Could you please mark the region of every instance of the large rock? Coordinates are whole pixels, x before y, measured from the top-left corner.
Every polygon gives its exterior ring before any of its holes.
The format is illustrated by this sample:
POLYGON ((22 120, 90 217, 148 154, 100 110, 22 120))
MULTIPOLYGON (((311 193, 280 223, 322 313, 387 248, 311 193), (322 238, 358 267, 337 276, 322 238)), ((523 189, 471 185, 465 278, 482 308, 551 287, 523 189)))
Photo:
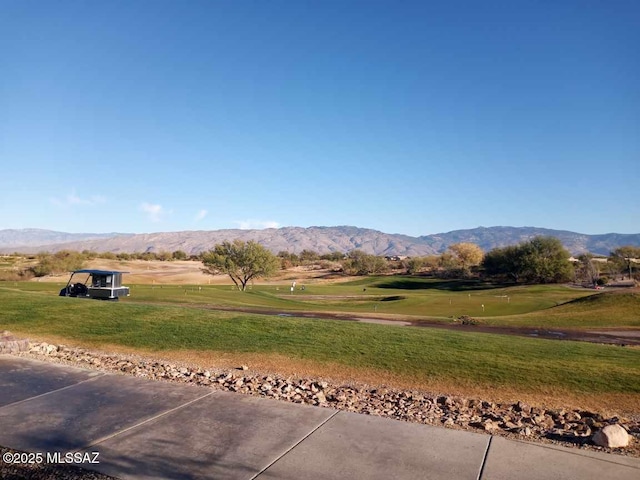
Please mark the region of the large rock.
POLYGON ((29 340, 25 339, 16 339, 9 331, 5 330, 0 333, 0 353, 14 354, 20 352, 29 350, 29 340))
POLYGON ((614 424, 612 425, 608 425, 603 428, 594 434, 592 438, 593 442, 597 445, 609 448, 619 448, 628 446, 629 442, 629 436, 626 430, 620 424, 614 424))

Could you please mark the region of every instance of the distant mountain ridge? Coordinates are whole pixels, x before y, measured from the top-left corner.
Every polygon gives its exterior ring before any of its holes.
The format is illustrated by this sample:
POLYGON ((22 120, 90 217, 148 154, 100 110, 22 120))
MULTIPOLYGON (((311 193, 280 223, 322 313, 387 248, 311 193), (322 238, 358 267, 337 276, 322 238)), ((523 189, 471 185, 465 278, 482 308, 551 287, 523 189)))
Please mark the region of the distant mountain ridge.
POLYGON ((286 227, 275 229, 251 230, 229 229, 225 230, 166 232, 143 234, 74 234, 36 229, 10 230, 0 230, 0 252, 9 253, 15 251, 30 253, 41 251, 55 252, 63 249, 118 253, 122 252, 169 251, 183 250, 189 254, 194 254, 211 249, 215 244, 235 239, 256 241, 275 253, 282 251, 298 253, 305 249, 323 253, 336 251, 345 252, 356 249, 379 255, 397 255, 418 256, 442 253, 453 243, 466 242, 477 243, 485 252, 497 247, 517 244, 539 235, 557 237, 573 255, 588 252, 601 255, 607 255, 616 248, 625 245, 640 246, 640 234, 622 234, 614 233, 595 235, 533 227, 510 227, 506 226, 484 227, 416 237, 399 234, 389 234, 375 230, 350 226, 322 227, 286 227))
POLYGON ((0 230, 0 247, 4 248, 32 246, 38 246, 45 245, 103 238, 110 238, 120 234, 114 232, 98 234, 92 233, 71 233, 42 229, 29 228, 25 229, 8 229, 0 230))

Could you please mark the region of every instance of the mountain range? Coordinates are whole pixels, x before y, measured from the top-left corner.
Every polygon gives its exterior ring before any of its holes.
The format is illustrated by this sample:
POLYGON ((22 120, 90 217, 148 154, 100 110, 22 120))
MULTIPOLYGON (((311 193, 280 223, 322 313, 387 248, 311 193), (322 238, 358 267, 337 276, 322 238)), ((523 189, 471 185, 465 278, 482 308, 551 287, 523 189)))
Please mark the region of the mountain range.
POLYGON ((99 252, 153 252, 182 250, 189 254, 195 254, 211 249, 215 244, 235 239, 256 241, 275 253, 282 251, 298 253, 305 249, 323 253, 338 251, 345 252, 356 249, 379 255, 397 255, 418 256, 442 253, 451 244, 462 242, 477 243, 485 252, 497 247, 517 244, 537 236, 550 236, 558 238, 569 251, 575 255, 587 252, 600 255, 607 255, 616 248, 625 245, 640 246, 640 234, 619 234, 615 233, 591 235, 568 231, 531 227, 510 227, 506 226, 484 227, 416 237, 399 234, 390 234, 375 230, 350 226, 330 227, 289 227, 255 230, 228 229, 224 230, 165 232, 141 234, 106 233, 102 234, 61 232, 37 229, 0 230, 0 252, 7 253, 18 251, 22 253, 53 252, 66 249, 79 251, 88 250, 99 252))

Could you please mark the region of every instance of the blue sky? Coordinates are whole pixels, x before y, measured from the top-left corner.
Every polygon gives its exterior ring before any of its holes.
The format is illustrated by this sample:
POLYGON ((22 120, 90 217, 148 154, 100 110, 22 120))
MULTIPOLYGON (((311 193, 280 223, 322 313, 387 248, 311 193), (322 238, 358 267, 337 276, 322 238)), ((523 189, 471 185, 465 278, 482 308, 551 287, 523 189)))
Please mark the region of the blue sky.
POLYGON ((635 0, 441 1, 239 1, 65 1, 0 0, 0 228, 42 228, 74 232, 144 232, 285 226, 352 225, 412 236, 493 225, 532 226, 572 230, 584 233, 640 233, 640 27, 640 2, 635 0))

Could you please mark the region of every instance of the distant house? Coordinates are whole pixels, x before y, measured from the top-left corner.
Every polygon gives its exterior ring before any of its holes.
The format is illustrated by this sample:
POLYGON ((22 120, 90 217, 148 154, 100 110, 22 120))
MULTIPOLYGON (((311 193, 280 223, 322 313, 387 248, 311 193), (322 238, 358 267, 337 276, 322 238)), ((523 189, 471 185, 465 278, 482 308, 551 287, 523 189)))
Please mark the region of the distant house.
POLYGON ((385 256, 385 260, 390 261, 401 261, 410 258, 409 256, 403 255, 396 255, 392 256, 385 256))
MULTIPOLYGON (((594 257, 590 259, 594 262, 605 263, 607 263, 608 259, 607 257, 594 257)), ((577 263, 581 261, 581 260, 572 256, 569 259, 570 262, 577 263)))

